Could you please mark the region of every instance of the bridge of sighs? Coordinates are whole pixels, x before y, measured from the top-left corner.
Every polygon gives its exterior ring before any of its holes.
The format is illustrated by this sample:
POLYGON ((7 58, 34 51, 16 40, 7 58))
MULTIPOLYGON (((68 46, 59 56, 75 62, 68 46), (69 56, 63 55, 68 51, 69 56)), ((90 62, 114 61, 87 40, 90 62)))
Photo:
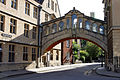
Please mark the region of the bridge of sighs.
POLYGON ((92 42, 100 47, 106 52, 107 52, 107 44, 106 29, 106 25, 104 21, 87 16, 82 13, 74 8, 74 9, 70 11, 66 14, 63 16, 52 20, 44 23, 42 23, 42 30, 43 28, 41 42, 42 53, 44 53, 48 51, 53 47, 59 43, 66 40, 71 39, 82 39, 87 40, 91 42, 92 42))

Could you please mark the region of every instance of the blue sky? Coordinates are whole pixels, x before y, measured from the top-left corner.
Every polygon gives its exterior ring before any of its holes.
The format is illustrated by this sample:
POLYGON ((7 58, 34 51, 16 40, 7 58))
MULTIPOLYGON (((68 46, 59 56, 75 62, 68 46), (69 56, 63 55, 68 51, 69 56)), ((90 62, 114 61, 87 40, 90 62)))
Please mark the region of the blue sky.
POLYGON ((103 10, 104 6, 102 3, 102 0, 58 0, 59 5, 61 14, 62 16, 68 12, 68 11, 73 9, 73 7, 74 7, 81 12, 88 16, 90 16, 90 12, 95 12, 95 18, 99 19, 104 20, 104 14, 103 10))

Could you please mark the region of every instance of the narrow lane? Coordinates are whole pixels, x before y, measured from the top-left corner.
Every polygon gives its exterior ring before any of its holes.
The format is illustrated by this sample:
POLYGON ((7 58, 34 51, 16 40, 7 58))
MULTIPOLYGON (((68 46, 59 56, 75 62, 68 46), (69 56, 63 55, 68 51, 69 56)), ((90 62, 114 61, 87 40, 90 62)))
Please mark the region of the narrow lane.
POLYGON ((91 64, 91 65, 87 65, 83 67, 78 67, 70 70, 58 71, 54 72, 42 73, 36 73, 27 75, 14 77, 5 79, 3 80, 120 80, 120 79, 108 77, 100 76, 94 73, 91 73, 87 75, 86 72, 95 67, 99 65, 91 64))

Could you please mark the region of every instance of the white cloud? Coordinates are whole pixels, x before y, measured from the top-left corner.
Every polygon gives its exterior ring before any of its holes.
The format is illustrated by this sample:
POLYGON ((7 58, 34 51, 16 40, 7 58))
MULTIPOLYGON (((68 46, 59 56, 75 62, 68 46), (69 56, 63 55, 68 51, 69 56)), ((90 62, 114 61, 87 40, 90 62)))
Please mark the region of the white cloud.
POLYGON ((90 15, 90 12, 95 12, 95 18, 102 19, 103 20, 104 19, 104 15, 103 11, 104 5, 102 4, 102 0, 58 0, 59 5, 61 14, 62 16, 68 12, 68 11, 73 9, 73 7, 74 7, 81 12, 88 16, 90 15))

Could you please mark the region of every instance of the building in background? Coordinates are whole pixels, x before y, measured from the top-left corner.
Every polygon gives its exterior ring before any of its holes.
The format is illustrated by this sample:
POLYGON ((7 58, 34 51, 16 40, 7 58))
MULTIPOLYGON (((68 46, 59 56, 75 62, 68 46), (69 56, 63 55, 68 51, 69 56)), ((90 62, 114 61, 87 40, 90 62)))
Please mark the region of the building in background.
POLYGON ((43 22, 48 21, 57 17, 60 17, 60 13, 59 8, 57 1, 58 0, 1 0, 0 3, 0 71, 11 70, 21 69, 28 68, 35 68, 37 65, 37 56, 38 46, 38 28, 40 23, 43 22))
POLYGON ((95 12, 90 12, 90 17, 96 18, 95 17, 95 12))
POLYGON ((104 17, 105 15, 104 19, 107 23, 107 30, 108 46, 108 54, 106 56, 106 63, 107 63, 106 67, 114 71, 120 71, 120 48, 119 50, 120 46, 120 14, 119 16, 120 12, 120 5, 119 7, 120 3, 120 0, 103 0, 104 5, 105 3, 104 13, 104 17))
POLYGON ((62 43, 62 47, 61 60, 62 65, 71 64, 72 62, 73 53, 72 52, 72 39, 68 40, 67 40, 63 42, 62 43))
MULTIPOLYGON (((42 4, 41 19, 41 23, 46 22, 52 20, 61 16, 60 14, 59 5, 57 0, 44 0, 43 4, 42 4)), ((52 48, 49 52, 47 52, 42 55, 41 56, 41 66, 43 67, 56 66, 61 65, 61 43, 58 44, 52 48)))

